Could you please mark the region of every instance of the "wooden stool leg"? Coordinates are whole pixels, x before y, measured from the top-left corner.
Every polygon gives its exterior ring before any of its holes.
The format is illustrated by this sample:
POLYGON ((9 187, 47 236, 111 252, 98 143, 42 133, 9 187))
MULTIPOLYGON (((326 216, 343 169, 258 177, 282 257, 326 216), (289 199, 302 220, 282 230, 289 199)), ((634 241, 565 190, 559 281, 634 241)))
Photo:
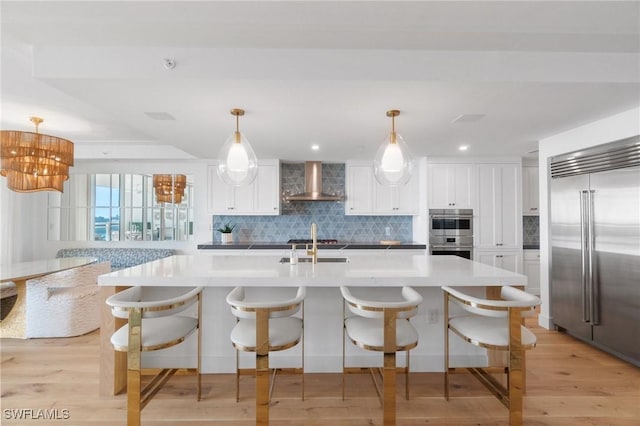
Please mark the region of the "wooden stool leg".
POLYGON ((397 377, 396 364, 396 312, 391 309, 384 309, 384 357, 383 380, 383 417, 385 426, 395 425, 396 421, 396 381, 397 377))
POLYGON ((383 417, 385 426, 396 425, 396 379, 397 375, 396 368, 396 358, 395 353, 384 353, 383 394, 383 417))
POLYGON ((410 382, 409 384, 410 377, 409 373, 410 369, 410 352, 408 349, 406 352, 406 358, 405 379, 405 397, 408 401, 410 398, 410 382))
POLYGON ((448 308, 449 306, 448 293, 444 292, 444 311, 443 315, 444 321, 444 392, 445 400, 449 401, 449 334, 448 323, 449 319, 448 308))
POLYGON ((127 363, 127 426, 140 426, 141 422, 141 331, 141 320, 142 312, 140 308, 129 310, 129 321, 128 328, 129 334, 128 338, 127 363))
POLYGON ((268 425, 269 423, 269 325, 268 311, 258 309, 256 313, 256 425, 268 425))

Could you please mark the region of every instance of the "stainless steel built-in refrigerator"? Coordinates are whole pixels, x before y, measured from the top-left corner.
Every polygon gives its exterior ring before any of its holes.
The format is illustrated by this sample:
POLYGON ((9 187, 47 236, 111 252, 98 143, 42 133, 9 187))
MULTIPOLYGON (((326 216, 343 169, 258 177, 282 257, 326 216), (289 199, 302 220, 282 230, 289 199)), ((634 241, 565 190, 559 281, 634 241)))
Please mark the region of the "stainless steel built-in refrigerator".
POLYGON ((550 285, 552 318, 556 326, 575 336, 634 364, 640 366, 640 136, 550 159, 551 188, 551 280, 550 285))

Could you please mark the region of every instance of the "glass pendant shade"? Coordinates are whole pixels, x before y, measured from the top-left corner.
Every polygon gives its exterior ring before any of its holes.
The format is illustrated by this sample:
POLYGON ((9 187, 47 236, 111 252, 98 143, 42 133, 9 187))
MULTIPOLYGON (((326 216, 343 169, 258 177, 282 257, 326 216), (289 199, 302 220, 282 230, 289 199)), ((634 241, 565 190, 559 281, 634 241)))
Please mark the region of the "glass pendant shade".
MULTIPOLYGON (((381 185, 388 186, 398 186, 406 184, 411 177, 413 166, 413 161, 412 156, 407 145, 400 134, 392 130, 379 148, 374 160, 374 174, 377 180, 381 185)), ((392 117, 398 116, 400 111, 391 111, 386 114, 392 117)))
MULTIPOLYGON (((251 145, 245 136, 238 129, 227 139, 218 154, 218 175, 225 183, 235 186, 242 186, 251 184, 255 179, 257 175, 258 164, 256 155, 251 145)), ((237 117, 244 114, 244 111, 235 109, 230 112, 237 117)))

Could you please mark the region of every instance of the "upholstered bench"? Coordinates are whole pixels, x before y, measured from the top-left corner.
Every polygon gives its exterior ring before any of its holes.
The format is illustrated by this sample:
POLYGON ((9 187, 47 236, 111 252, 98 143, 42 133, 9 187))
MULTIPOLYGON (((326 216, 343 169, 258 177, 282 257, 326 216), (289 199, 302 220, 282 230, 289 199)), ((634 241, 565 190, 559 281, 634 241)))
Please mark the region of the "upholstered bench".
POLYGON ((57 253, 56 258, 71 257, 94 257, 98 259, 98 262, 110 262, 112 271, 134 266, 173 255, 177 252, 173 249, 135 248, 99 247, 101 248, 74 248, 60 249, 57 253))

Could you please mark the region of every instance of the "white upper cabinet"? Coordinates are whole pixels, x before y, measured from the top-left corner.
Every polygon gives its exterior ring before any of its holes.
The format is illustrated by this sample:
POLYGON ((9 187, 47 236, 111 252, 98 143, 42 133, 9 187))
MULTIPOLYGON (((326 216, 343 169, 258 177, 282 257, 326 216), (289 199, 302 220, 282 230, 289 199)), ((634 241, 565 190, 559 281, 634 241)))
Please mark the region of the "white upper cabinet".
POLYGON ((374 180, 372 164, 366 163, 353 163, 347 162, 345 173, 345 215, 355 215, 370 214, 373 209, 373 188, 374 180))
POLYGON ((346 163, 346 186, 345 215, 412 215, 418 213, 419 188, 419 170, 415 170, 409 182, 405 185, 394 187, 384 186, 378 183, 374 176, 372 162, 352 161, 346 163))
POLYGON ((280 191, 279 160, 258 160, 258 173, 253 183, 246 186, 235 187, 227 184, 220 179, 217 173, 217 164, 209 165, 208 170, 208 209, 210 213, 222 215, 278 215, 280 211, 280 191))
POLYGON ((523 166, 522 170, 523 186, 523 215, 539 215, 539 183, 538 179, 539 175, 539 171, 538 167, 532 166, 523 166))
POLYGON ((478 206, 475 212, 476 220, 474 234, 474 243, 476 247, 485 248, 522 248, 521 191, 521 165, 515 164, 478 164, 478 182, 477 186, 478 206))
POLYGON ((428 169, 428 204, 430 209, 470 209, 474 207, 474 189, 472 184, 473 180, 474 166, 471 164, 429 164, 428 169))

